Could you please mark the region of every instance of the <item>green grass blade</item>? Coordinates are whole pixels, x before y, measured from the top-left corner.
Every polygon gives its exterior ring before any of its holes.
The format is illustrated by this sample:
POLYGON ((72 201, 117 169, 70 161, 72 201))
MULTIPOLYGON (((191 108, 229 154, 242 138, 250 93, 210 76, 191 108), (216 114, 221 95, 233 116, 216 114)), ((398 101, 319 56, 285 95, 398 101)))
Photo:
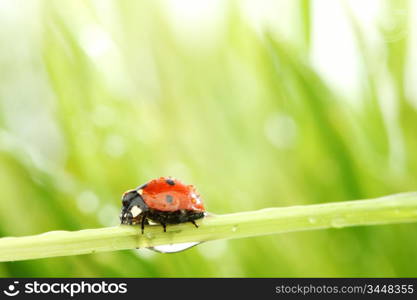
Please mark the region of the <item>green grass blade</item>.
POLYGON ((200 226, 197 230, 190 224, 184 224, 169 226, 166 233, 162 232, 161 226, 148 226, 143 236, 137 226, 120 226, 104 228, 83 230, 74 232, 58 231, 25 237, 12 237, 0 239, 0 261, 11 261, 73 255, 157 246, 161 245, 191 242, 199 242, 223 239, 232 239, 297 231, 365 225, 391 224, 417 221, 417 193, 413 192, 388 196, 375 199, 311 205, 264 209, 256 211, 210 216, 200 221, 200 226))

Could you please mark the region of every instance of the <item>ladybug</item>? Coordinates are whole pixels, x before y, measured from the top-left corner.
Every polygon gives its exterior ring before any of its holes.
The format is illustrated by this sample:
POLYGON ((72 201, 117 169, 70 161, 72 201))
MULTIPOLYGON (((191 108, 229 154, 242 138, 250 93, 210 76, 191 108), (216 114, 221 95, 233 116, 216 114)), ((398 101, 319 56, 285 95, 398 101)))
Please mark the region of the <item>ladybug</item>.
POLYGON ((169 177, 159 177, 161 178, 151 180, 135 189, 126 191, 122 197, 122 208, 120 216, 121 224, 129 224, 127 225, 141 224, 142 235, 146 224, 150 222, 162 224, 165 233, 167 224, 176 224, 190 222, 198 228, 195 220, 203 218, 206 214, 200 195, 196 191, 193 185, 186 185, 179 180, 169 177))

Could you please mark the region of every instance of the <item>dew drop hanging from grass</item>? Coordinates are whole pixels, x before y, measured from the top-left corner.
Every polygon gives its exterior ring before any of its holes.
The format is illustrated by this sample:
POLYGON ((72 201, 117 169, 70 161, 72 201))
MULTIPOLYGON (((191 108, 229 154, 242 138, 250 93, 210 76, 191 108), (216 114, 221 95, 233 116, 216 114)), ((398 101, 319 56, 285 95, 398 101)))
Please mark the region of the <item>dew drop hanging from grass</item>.
POLYGON ((191 242, 189 243, 185 243, 169 244, 156 246, 152 247, 148 247, 147 249, 157 252, 162 253, 175 253, 184 251, 193 247, 197 245, 203 243, 201 242, 191 242))

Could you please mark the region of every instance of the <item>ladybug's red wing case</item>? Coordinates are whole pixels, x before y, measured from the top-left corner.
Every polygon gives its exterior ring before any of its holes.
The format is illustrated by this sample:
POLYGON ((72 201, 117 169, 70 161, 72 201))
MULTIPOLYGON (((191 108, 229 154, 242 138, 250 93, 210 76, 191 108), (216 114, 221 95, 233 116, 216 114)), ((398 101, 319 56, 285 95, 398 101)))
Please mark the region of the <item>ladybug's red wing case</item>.
POLYGON ((166 229, 166 224, 175 224, 187 222, 191 222, 197 227, 195 220, 205 217, 205 209, 200 197, 193 185, 185 185, 179 180, 168 177, 160 177, 160 178, 152 180, 134 190, 130 190, 123 194, 122 201, 123 206, 120 218, 122 224, 141 224, 143 233, 144 225, 150 222, 159 223, 166 229))
POLYGON ((162 211, 190 210, 199 211, 205 211, 204 207, 200 198, 193 185, 186 185, 176 179, 160 177, 162 178, 153 180, 147 183, 143 188, 139 190, 146 204, 151 208, 162 211))

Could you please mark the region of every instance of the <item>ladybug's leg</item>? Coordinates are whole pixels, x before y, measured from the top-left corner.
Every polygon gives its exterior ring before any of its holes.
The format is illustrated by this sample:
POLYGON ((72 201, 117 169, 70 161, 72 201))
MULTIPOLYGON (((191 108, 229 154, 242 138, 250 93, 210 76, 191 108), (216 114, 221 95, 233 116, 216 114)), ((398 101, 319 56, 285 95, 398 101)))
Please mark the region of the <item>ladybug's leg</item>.
POLYGON ((143 235, 144 233, 144 227, 145 223, 147 223, 146 215, 145 213, 142 217, 141 224, 141 231, 143 235))
POLYGON ((189 221, 197 228, 199 227, 197 223, 193 220, 189 221))
POLYGON ((163 227, 163 231, 166 232, 166 224, 161 222, 161 224, 163 227))

